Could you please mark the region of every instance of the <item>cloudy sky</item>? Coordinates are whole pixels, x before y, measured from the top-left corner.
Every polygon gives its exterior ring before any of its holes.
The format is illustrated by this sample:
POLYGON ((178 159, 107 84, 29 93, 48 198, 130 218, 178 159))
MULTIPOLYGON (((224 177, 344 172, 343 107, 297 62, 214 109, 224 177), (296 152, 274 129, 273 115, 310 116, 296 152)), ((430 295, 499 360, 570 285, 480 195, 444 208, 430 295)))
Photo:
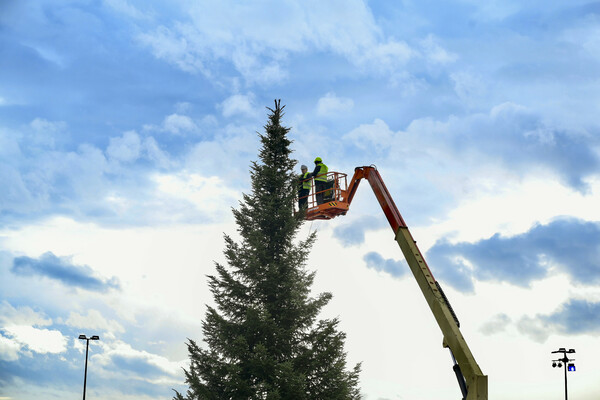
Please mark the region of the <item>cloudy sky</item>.
MULTIPOLYGON (((85 347, 78 334, 99 335, 101 340, 90 344, 88 396, 98 399, 164 399, 184 388, 182 368, 188 364, 185 338, 202 341, 201 324, 206 305, 212 302, 205 276, 214 272, 214 262, 223 261, 223 233, 236 235, 231 210, 250 186, 248 167, 257 158, 258 138, 274 99, 282 99, 297 161, 308 164, 319 155, 332 170, 351 173, 356 166, 376 164, 431 268, 455 308, 471 350, 489 380, 490 399, 543 400, 563 397, 562 370, 551 368, 552 350, 575 347, 577 371, 568 378, 572 398, 598 400, 600 391, 600 161, 600 3, 579 0, 559 1, 473 0, 333 1, 51 0, 0 0, 0 399, 78 398, 82 390, 85 347)), ((455 399, 460 395, 442 337, 368 185, 361 185, 348 216, 305 224, 300 236, 320 232, 308 268, 317 271, 314 292, 331 291, 334 297, 322 317, 340 317, 350 364, 362 361, 361 387, 366 399, 455 399)))

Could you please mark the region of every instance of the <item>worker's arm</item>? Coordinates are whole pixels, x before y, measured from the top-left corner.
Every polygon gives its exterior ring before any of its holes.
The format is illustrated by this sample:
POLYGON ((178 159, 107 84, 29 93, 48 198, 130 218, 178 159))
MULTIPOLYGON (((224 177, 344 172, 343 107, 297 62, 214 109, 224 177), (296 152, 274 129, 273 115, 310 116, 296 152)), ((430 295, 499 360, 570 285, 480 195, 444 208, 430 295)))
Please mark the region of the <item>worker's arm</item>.
POLYGON ((319 173, 321 169, 320 163, 319 165, 318 163, 315 167, 314 171, 311 173, 311 177, 316 178, 319 173))

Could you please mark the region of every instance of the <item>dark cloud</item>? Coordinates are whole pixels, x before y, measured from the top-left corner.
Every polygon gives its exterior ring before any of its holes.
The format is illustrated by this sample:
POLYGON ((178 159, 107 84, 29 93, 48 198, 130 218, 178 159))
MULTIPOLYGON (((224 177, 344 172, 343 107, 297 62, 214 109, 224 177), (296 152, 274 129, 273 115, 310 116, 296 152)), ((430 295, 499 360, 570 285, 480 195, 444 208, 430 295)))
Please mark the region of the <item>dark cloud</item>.
POLYGON ((33 385, 46 386, 55 385, 62 386, 66 383, 76 385, 82 379, 83 367, 85 359, 78 353, 71 351, 69 353, 36 355, 32 357, 21 357, 15 361, 10 361, 0 360, 0 386, 7 390, 2 394, 10 393, 9 387, 13 386, 17 387, 22 386, 24 381, 33 385), (68 361, 64 361, 62 357, 67 357, 68 361), (75 367, 81 366, 81 369, 75 367))
MULTIPOLYGON (((576 132, 570 132, 545 125, 538 119, 526 115, 516 119, 515 123, 524 125, 513 128, 517 130, 523 130, 514 135, 513 147, 503 154, 504 161, 510 164, 513 160, 527 166, 536 163, 543 163, 554 170, 569 185, 578 191, 585 191, 587 186, 583 179, 599 171, 599 160, 591 145, 591 141, 576 132)), ((500 139, 500 133, 495 137, 500 139)))
POLYGON ((517 327, 520 332, 528 336, 535 341, 542 343, 546 341, 551 334, 596 334, 600 333, 600 302, 593 302, 581 299, 571 299, 560 306, 557 310, 550 314, 545 315, 539 314, 533 317, 529 316, 522 317, 517 323, 517 327))
POLYGON ((549 315, 538 317, 543 321, 548 324, 561 333, 573 334, 588 333, 596 333, 600 332, 600 302, 591 302, 584 300, 571 299, 557 310, 549 315))
MULTIPOLYGON (((435 276, 456 289, 465 292, 473 292, 474 288, 472 271, 466 264, 459 259, 447 260, 442 260, 437 254, 438 249, 437 246, 434 252, 429 251, 427 257, 429 263, 434 266, 435 276)), ((446 243, 445 241, 439 245, 443 248, 446 243)), ((442 254, 444 251, 442 248, 442 254)))
POLYGON ((517 286, 528 287, 533 281, 545 278, 551 266, 567 273, 575 283, 586 284, 600 284, 600 265, 598 261, 600 254, 600 224, 565 218, 543 225, 538 224, 525 233, 510 237, 503 237, 497 234, 488 239, 484 239, 474 243, 463 243, 452 244, 444 240, 437 242, 427 253, 427 259, 434 266, 438 276, 460 291, 473 291, 473 279, 492 281, 507 282, 517 286))
POLYGON ((59 281, 65 285, 93 291, 103 292, 112 289, 120 290, 120 285, 117 278, 104 279, 97 277, 92 269, 86 265, 74 265, 68 259, 56 257, 52 252, 48 252, 36 259, 24 256, 14 258, 11 270, 15 274, 23 276, 41 276, 53 279, 59 281))
POLYGON ((392 259, 384 259, 379 253, 375 252, 369 252, 362 258, 366 263, 368 268, 371 268, 380 271, 386 272, 395 277, 401 277, 408 272, 409 267, 404 260, 399 261, 392 259))
POLYGON ((140 355, 127 355, 118 354, 111 357, 112 363, 116 369, 123 372, 128 371, 132 372, 136 375, 142 376, 149 379, 154 379, 166 375, 165 371, 157 366, 150 363, 147 357, 140 355))

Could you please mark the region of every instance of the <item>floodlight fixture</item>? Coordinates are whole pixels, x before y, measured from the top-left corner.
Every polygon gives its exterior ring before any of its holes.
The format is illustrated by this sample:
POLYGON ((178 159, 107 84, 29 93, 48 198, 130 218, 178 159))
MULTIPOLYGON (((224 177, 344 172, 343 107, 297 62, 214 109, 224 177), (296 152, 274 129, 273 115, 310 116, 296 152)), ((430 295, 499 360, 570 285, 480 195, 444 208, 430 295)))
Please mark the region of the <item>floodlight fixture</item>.
POLYGON ((567 379, 567 372, 575 372, 576 368, 574 363, 570 362, 575 360, 568 358, 566 354, 571 354, 575 353, 575 349, 568 349, 560 347, 558 350, 550 352, 553 354, 558 353, 562 353, 562 357, 554 360, 552 360, 552 367, 557 367, 562 368, 564 363, 564 378, 565 386, 564 384, 565 390, 565 400, 568 400, 567 379))

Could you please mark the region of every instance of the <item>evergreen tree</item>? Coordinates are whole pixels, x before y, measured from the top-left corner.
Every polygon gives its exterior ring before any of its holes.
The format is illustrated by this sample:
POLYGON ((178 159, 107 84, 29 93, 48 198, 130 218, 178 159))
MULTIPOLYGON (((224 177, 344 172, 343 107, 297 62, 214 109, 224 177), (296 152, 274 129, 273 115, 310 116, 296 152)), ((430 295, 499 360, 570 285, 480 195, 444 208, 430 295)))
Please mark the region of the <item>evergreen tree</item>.
POLYGON ((217 307, 208 307, 203 326, 205 349, 189 338, 187 343, 191 363, 185 374, 189 388, 185 397, 176 391, 176 399, 360 399, 358 384, 359 363, 350 371, 346 370, 346 355, 343 348, 346 335, 338 330, 338 319, 317 320, 318 314, 331 298, 331 293, 323 293, 316 297, 309 296, 315 273, 305 271, 305 265, 315 234, 303 241, 296 241, 296 235, 303 221, 302 215, 294 215, 293 208, 297 186, 297 177, 293 171, 296 161, 291 158, 291 141, 286 137, 290 129, 280 125, 284 110, 279 101, 275 101, 275 108, 271 110, 264 134, 259 134, 262 145, 259 154, 260 162, 251 163, 252 190, 250 194, 244 194, 239 208, 233 211, 241 238, 238 243, 225 234, 225 254, 228 266, 216 264, 217 275, 207 277, 217 307))

